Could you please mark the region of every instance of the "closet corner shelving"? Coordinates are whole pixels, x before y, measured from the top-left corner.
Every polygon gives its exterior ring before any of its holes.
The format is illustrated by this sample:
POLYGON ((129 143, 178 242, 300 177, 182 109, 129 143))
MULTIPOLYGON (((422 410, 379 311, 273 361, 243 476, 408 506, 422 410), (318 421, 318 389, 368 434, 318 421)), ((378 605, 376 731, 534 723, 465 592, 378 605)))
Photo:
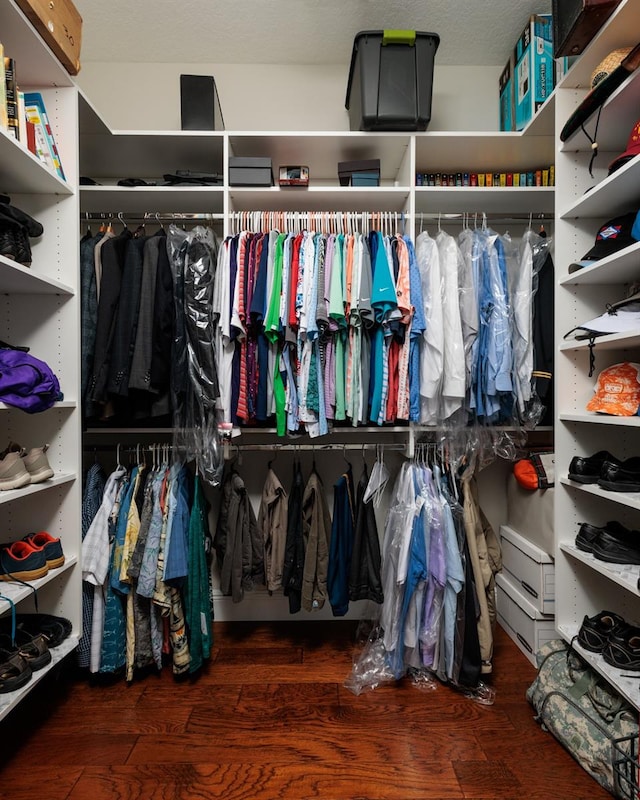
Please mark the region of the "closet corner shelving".
MULTIPOLYGON (((585 408, 601 369, 624 360, 638 361, 640 342, 639 334, 611 335, 595 341, 595 369, 589 377, 589 348, 583 343, 564 341, 564 334, 574 327, 604 312, 606 304, 624 298, 626 285, 639 279, 638 260, 639 246, 634 245, 588 267, 568 275, 567 267, 592 247, 598 227, 611 218, 640 207, 640 160, 636 158, 609 177, 607 164, 626 149, 627 138, 637 118, 640 93, 640 75, 634 72, 603 106, 598 131, 599 150, 591 179, 588 168, 592 150, 588 138, 580 131, 558 147, 556 163, 556 321, 557 360, 555 448, 557 469, 561 477, 555 499, 556 573, 556 622, 558 631, 566 641, 572 641, 584 619, 606 609, 617 613, 631 624, 640 625, 639 568, 610 566, 578 551, 574 539, 583 521, 599 526, 614 518, 629 528, 640 529, 640 494, 607 492, 594 485, 579 485, 568 480, 568 466, 573 456, 587 456, 606 449, 623 459, 640 454, 640 437, 637 417, 624 418, 588 413, 585 408)), ((633 46, 640 40, 640 17, 637 0, 624 0, 556 89, 556 135, 587 91, 591 73, 607 54, 618 47, 633 46)), ((627 677, 628 671, 612 668, 599 655, 583 651, 576 645, 584 658, 636 707, 640 708, 639 680, 627 677)), ((593 134, 595 115, 584 126, 593 134)))
MULTIPOLYGON (((56 474, 50 481, 0 493, 1 545, 20 538, 30 532, 44 530, 61 538, 66 564, 32 583, 37 592, 39 611, 64 616, 72 621, 73 634, 59 647, 52 650, 52 664, 36 673, 21 690, 0 695, 0 719, 4 718, 59 661, 76 647, 81 630, 81 577, 78 563, 81 543, 81 458, 80 413, 78 409, 80 349, 80 311, 79 306, 77 157, 78 139, 77 89, 67 73, 13 0, 5 0, 0 6, 0 34, 6 55, 14 56, 21 89, 39 91, 43 95, 67 180, 62 180, 41 164, 26 148, 6 133, 0 130, 0 191, 10 196, 12 203, 38 219, 45 229, 42 238, 31 240, 33 259, 31 267, 22 266, 9 259, 0 256, 1 340, 29 347, 32 354, 48 363, 59 379, 64 399, 45 412, 32 415, 0 403, 3 449, 10 440, 29 448, 49 444, 48 459, 56 474)), ((13 603, 17 611, 34 612, 33 590, 5 580, 0 585, 0 615, 9 615, 13 603)))

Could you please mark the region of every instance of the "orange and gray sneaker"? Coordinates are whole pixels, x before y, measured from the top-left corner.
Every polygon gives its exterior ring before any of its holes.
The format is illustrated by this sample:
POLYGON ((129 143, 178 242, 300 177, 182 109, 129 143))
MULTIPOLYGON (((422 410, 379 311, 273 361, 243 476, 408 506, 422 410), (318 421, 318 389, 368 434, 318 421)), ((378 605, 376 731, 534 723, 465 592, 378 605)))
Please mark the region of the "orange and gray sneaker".
POLYGON ((0 461, 0 491, 16 489, 26 486, 32 482, 31 476, 24 462, 20 452, 11 451, 6 453, 0 461))
POLYGON ((29 581, 44 577, 49 569, 43 549, 37 549, 29 543, 24 541, 17 541, 0 548, 0 580, 7 581, 29 581))
POLYGON ((60 568, 65 562, 65 558, 60 539, 52 536, 46 531, 29 534, 23 538, 23 541, 30 545, 33 549, 43 551, 48 569, 60 568))

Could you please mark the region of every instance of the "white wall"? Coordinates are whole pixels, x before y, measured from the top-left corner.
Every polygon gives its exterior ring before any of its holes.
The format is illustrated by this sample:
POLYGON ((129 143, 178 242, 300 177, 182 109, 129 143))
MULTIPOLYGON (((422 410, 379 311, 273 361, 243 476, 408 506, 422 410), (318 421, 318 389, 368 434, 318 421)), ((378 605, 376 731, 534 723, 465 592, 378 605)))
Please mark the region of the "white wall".
MULTIPOLYGON (((179 78, 181 73, 214 76, 227 130, 349 130, 349 119, 345 106, 348 66, 333 65, 313 66, 197 64, 125 63, 116 64, 84 62, 77 81, 111 129, 158 130, 180 130, 180 101, 179 78)), ((498 89, 499 67, 436 67, 433 86, 432 117, 428 130, 498 130, 498 89)))

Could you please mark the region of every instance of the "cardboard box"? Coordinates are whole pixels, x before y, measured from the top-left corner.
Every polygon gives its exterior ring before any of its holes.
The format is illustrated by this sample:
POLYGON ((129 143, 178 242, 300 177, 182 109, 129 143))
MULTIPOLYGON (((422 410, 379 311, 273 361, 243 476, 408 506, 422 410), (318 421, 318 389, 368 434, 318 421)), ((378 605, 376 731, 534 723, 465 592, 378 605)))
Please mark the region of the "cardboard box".
POLYGON ((523 488, 511 472, 507 481, 507 524, 514 530, 548 554, 554 554, 554 488, 531 491, 523 488))
POLYGON ((503 572, 496 575, 496 594, 497 620, 500 625, 517 645, 533 666, 536 666, 536 654, 542 645, 557 636, 555 629, 555 619, 553 615, 541 614, 518 590, 503 572))
POLYGON ((502 561, 504 573, 538 611, 544 614, 553 614, 555 607, 555 568, 553 560, 550 555, 508 526, 502 525, 500 529, 500 541, 502 553, 502 561))
POLYGON ((80 70, 80 60, 82 25, 82 18, 71 0, 16 0, 18 5, 68 72, 72 75, 77 75, 80 70))
POLYGON ((514 64, 512 54, 504 68, 499 81, 500 131, 511 131, 515 130, 514 99, 514 82, 513 78, 514 64))
POLYGON ((555 83, 555 66, 553 57, 552 22, 550 13, 542 15, 532 15, 517 42, 513 53, 514 65, 514 83, 515 99, 514 103, 515 121, 515 130, 519 131, 523 130, 553 91, 555 83))

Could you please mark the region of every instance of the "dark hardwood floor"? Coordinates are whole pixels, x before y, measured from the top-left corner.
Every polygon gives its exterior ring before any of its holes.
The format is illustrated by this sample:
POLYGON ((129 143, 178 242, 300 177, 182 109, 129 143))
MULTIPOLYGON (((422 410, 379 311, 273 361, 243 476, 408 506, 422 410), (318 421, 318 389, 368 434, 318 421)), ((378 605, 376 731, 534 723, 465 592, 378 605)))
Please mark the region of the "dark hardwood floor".
POLYGON ((200 677, 192 682, 175 683, 169 668, 128 685, 121 681, 98 686, 66 670, 54 680, 45 680, 0 725, 0 797, 12 800, 201 800, 218 797, 227 800, 477 800, 596 800, 611 798, 535 720, 524 695, 536 672, 503 631, 497 628, 494 672, 491 681, 496 693, 494 705, 484 706, 439 683, 434 691, 420 691, 408 679, 356 696, 343 685, 351 670, 355 624, 337 621, 320 623, 215 625, 215 652, 200 677))

